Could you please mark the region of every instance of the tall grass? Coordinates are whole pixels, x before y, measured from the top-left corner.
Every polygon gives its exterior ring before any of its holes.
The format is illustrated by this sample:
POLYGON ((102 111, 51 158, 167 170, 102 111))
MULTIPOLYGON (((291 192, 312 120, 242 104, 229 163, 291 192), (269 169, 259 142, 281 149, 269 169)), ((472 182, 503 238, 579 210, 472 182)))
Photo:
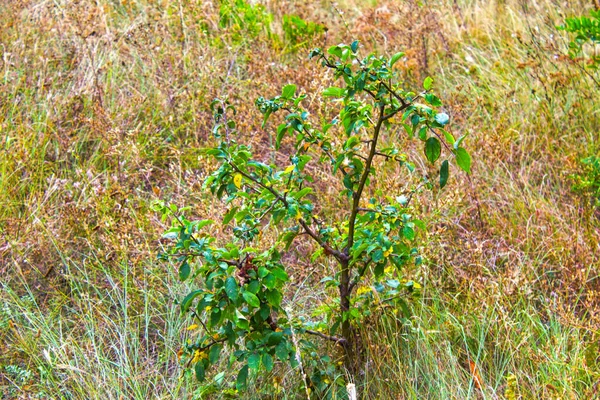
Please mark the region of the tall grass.
POLYGON ((134 399, 186 397, 188 391, 178 363, 177 350, 181 343, 183 330, 178 308, 173 301, 179 295, 177 279, 171 272, 156 275, 156 270, 146 269, 135 276, 128 261, 124 260, 119 271, 106 269, 99 260, 91 258, 83 264, 65 263, 61 272, 69 284, 64 293, 45 299, 36 296, 24 280, 18 293, 8 287, 3 287, 4 307, 2 313, 5 334, 10 344, 10 350, 17 359, 27 360, 19 366, 33 372, 36 377, 9 388, 7 393, 20 397, 26 393, 35 393, 41 397, 82 399, 86 398, 111 399, 129 398, 134 399))

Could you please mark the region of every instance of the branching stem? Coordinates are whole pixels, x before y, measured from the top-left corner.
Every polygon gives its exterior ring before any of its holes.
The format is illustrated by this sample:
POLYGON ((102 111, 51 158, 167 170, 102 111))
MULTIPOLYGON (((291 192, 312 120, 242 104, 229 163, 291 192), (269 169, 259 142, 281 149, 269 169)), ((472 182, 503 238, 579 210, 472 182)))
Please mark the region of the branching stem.
POLYGON ((346 346, 348 342, 345 338, 336 336, 328 335, 321 332, 306 329, 305 332, 309 334, 317 336, 327 340, 332 341, 344 347, 346 346))
MULTIPOLYGON (((347 258, 347 255, 331 247, 327 242, 323 241, 320 237, 309 225, 303 218, 299 218, 299 222, 309 236, 313 239, 325 250, 326 254, 334 256, 339 262, 347 258)), ((229 165, 237 172, 243 176, 256 184, 272 193, 278 201, 282 202, 285 207, 289 207, 289 203, 286 198, 271 187, 266 185, 256 178, 238 168, 235 164, 229 161, 229 165)))

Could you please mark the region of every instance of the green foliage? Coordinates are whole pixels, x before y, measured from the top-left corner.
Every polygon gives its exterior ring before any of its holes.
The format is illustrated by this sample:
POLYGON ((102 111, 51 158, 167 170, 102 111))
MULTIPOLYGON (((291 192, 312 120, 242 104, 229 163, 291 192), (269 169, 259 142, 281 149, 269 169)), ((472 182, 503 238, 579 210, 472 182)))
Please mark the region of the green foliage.
POLYGON ((295 48, 299 47, 310 42, 318 35, 326 31, 324 25, 305 20, 296 15, 284 15, 282 21, 282 25, 284 33, 284 39, 290 43, 295 48))
POLYGON ((245 40, 258 38, 261 33, 265 33, 269 37, 271 33, 271 24, 273 17, 261 4, 254 5, 250 4, 244 0, 222 0, 219 10, 219 26, 227 31, 232 37, 235 43, 239 43, 245 40))
MULTIPOLYGON (((278 362, 297 365, 295 334, 311 334, 341 345, 346 370, 356 374, 360 355, 356 348, 355 327, 363 322, 375 303, 383 301, 398 305, 406 318, 411 314, 401 295, 419 288, 417 283, 398 280, 407 263, 420 263, 417 234, 426 225, 410 213, 410 198, 367 191, 371 181, 385 161, 401 164, 410 174, 415 168, 395 139, 383 140, 384 133, 389 137, 396 127, 401 126, 408 136, 421 141, 427 161, 432 164, 443 158, 439 180, 441 188, 448 182, 450 160, 469 173, 472 159, 461 145, 464 136, 457 140, 445 129, 450 117, 436 110, 442 103, 431 91, 433 80, 427 77, 420 92, 407 91, 392 66, 402 53, 389 58, 371 54, 362 58, 356 41, 350 45, 340 44, 327 50, 315 49, 310 55, 332 72, 338 84, 322 91, 325 99, 338 107, 337 115, 329 121, 316 123, 303 105, 306 96, 293 84, 286 85, 277 97, 257 99, 256 103, 264 116, 263 127, 274 114, 280 114, 275 147, 289 152, 289 165, 266 164, 255 157, 251 147, 236 142, 235 109, 225 101, 215 100, 211 106, 215 119, 214 133, 219 145, 204 150, 219 166, 204 182, 204 188, 225 201, 229 209, 223 216, 223 223, 232 237, 222 246, 208 229, 214 222, 209 220, 195 221, 185 217, 186 210, 163 204, 158 207, 164 217, 173 216, 173 227, 164 234, 175 242, 165 256, 178 263, 180 280, 194 279, 199 287, 180 301, 183 315, 192 314, 202 332, 186 345, 186 352, 199 380, 204 380, 207 370, 222 358, 224 345, 233 350, 229 363, 237 361, 237 389, 246 388, 249 373, 261 370, 271 371, 278 362), (281 256, 300 238, 314 241, 316 249, 310 256, 312 260, 325 256, 338 264, 337 274, 322 278, 322 284, 339 290, 339 298, 316 315, 322 317, 321 321, 290 320, 282 307, 288 275, 281 256), (329 169, 340 183, 340 197, 349 207, 332 218, 319 215, 318 170, 329 169), (373 281, 372 290, 356 290, 368 277, 373 281), (280 232, 275 241, 264 239, 262 232, 280 232)), ((314 345, 304 339, 300 345, 304 348, 314 345)), ((327 381, 337 381, 333 375, 327 381)))
POLYGON ((281 307, 283 285, 289 279, 280 260, 281 254, 275 247, 256 255, 254 249, 243 247, 243 243, 257 232, 252 226, 251 218, 243 212, 235 214, 238 224, 234 230, 237 239, 222 247, 215 246, 215 238, 200 233, 203 228, 211 225, 213 221, 189 221, 183 214, 186 210, 163 206, 159 209, 165 215, 176 215, 177 225, 165 233, 165 238, 176 238, 176 244, 172 250, 180 266, 179 274, 182 281, 189 278, 189 263, 196 258, 203 259, 192 276, 202 282, 202 288, 189 293, 180 303, 182 314, 191 313, 202 323, 203 333, 193 342, 187 343, 186 350, 191 356, 197 378, 202 381, 208 368, 218 362, 224 344, 234 349, 236 359, 247 364, 238 372, 237 389, 245 388, 249 369, 256 370, 263 366, 268 372, 272 369, 275 360, 290 362, 293 346, 289 339, 291 332, 289 328, 279 329, 289 325, 281 307), (238 344, 241 336, 245 342, 243 348, 238 344))
POLYGON ((591 10, 589 18, 587 16, 567 18, 564 25, 558 27, 560 29, 575 34, 575 39, 569 43, 570 54, 572 58, 582 55, 584 45, 589 43, 592 47, 592 54, 588 54, 588 65, 590 68, 597 69, 600 65, 600 56, 594 46, 599 45, 600 43, 600 10, 596 11, 591 10))
POLYGON ((581 165, 582 169, 579 173, 572 176, 575 182, 573 186, 574 190, 591 196, 593 207, 600 208, 600 157, 596 156, 591 156, 581 160, 581 165))

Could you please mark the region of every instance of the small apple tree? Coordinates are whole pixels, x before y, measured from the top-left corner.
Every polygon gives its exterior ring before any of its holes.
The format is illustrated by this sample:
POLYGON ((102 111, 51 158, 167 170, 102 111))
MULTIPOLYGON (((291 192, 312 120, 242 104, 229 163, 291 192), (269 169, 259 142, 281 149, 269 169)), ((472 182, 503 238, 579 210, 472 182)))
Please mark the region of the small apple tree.
MULTIPOLYGON (((361 341, 355 328, 369 311, 357 301, 356 288, 366 279, 381 280, 388 265, 400 271, 407 263, 420 261, 415 243, 416 229, 425 229, 424 224, 407 213, 411 196, 369 196, 367 188, 381 166, 379 159, 402 164, 412 172, 415 168, 392 138, 384 147, 381 135, 399 125, 408 137, 422 140, 426 161, 432 165, 441 160, 438 180, 429 180, 428 184, 444 187, 448 180, 451 160, 468 173, 472 162, 469 153, 460 145, 464 138, 455 139, 445 128, 449 121, 448 114, 436 111, 443 103, 431 91, 433 80, 427 77, 420 92, 406 91, 393 66, 404 54, 398 53, 389 58, 373 54, 360 58, 356 41, 350 45, 340 44, 323 51, 315 48, 310 55, 331 71, 341 86, 328 87, 322 93, 326 100, 339 105, 339 113, 328 123, 316 124, 302 104, 306 94, 298 94, 294 84, 283 87, 281 95, 269 99, 259 98, 257 104, 266 121, 276 115, 281 115, 274 146, 279 151, 283 138, 292 136, 294 145, 287 166, 268 164, 255 159, 250 146, 236 142, 235 109, 225 101, 215 100, 211 106, 216 122, 213 132, 218 141, 218 146, 205 151, 218 162, 218 168, 205 181, 204 187, 229 205, 221 223, 231 227, 231 237, 223 246, 203 229, 214 220, 189 220, 173 205, 160 205, 164 216, 173 216, 173 226, 167 233, 175 242, 166 255, 177 260, 181 280, 194 279, 198 287, 180 301, 182 314, 192 314, 202 333, 184 346, 199 381, 204 379, 206 370, 219 361, 224 347, 228 347, 240 367, 237 373, 237 388, 245 388, 249 370, 272 370, 277 360, 294 365, 298 363, 293 335, 309 335, 339 344, 346 370, 355 374, 360 368, 361 341), (323 255, 337 264, 337 274, 322 280, 325 285, 337 287, 338 296, 324 331, 312 330, 310 325, 289 319, 282 307, 288 274, 281 257, 301 235, 316 243, 313 259, 323 255), (347 208, 336 215, 319 218, 315 211, 319 197, 314 195, 317 176, 305 167, 312 162, 318 168, 327 168, 342 185, 340 196, 347 202, 347 208), (265 245, 261 237, 262 230, 274 230, 275 225, 281 233, 277 241, 265 245)), ((381 293, 396 289, 399 283, 396 279, 373 285, 381 293)))

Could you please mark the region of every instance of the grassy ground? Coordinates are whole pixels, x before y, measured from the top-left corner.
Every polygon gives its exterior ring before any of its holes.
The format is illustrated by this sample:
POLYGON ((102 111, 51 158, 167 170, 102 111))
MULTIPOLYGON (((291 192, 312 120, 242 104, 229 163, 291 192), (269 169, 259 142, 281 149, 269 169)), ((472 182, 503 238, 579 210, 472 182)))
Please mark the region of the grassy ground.
MULTIPOLYGON (((12 1, 0 1, 0 303, 0 390, 6 398, 134 399, 159 398, 236 398, 229 375, 201 387, 180 365, 177 352, 187 333, 174 300, 190 289, 179 282, 175 268, 156 260, 165 226, 150 208, 155 199, 190 206, 199 217, 218 213, 221 208, 199 190, 210 167, 198 150, 212 141, 209 105, 214 96, 226 97, 237 106, 241 136, 267 154, 273 133, 259 128, 262 120, 252 101, 260 95, 276 95, 284 84, 293 82, 308 93, 319 93, 333 79, 305 57, 309 48, 359 38, 366 49, 389 53, 405 49, 408 58, 400 63, 407 81, 416 85, 431 74, 457 134, 471 133, 467 145, 475 161, 471 178, 455 174, 450 190, 420 195, 421 215, 431 228, 422 243, 426 266, 406 272, 406 277, 422 283, 422 292, 409 300, 415 316, 403 322, 392 309, 374 310, 377 317, 364 326, 369 363, 365 371, 365 398, 600 399, 600 299, 599 264, 600 218, 586 194, 573 192, 571 176, 581 170, 579 159, 599 153, 600 91, 597 77, 566 58, 568 37, 554 28, 568 16, 586 12, 593 3, 442 0, 433 2, 344 0, 339 2, 265 1, 265 12, 250 6, 219 15, 219 2, 126 0, 68 1, 12 1), (326 24, 328 33, 293 41, 284 36, 281 23, 284 13, 326 24)), ((246 398, 306 398, 297 370, 280 367, 273 374, 257 378, 246 398)), ((302 306, 328 296, 311 287, 303 265, 290 266, 294 284, 289 303, 293 313, 304 314, 302 306)), ((391 171, 376 183, 387 190, 399 190, 402 185, 391 171)))

